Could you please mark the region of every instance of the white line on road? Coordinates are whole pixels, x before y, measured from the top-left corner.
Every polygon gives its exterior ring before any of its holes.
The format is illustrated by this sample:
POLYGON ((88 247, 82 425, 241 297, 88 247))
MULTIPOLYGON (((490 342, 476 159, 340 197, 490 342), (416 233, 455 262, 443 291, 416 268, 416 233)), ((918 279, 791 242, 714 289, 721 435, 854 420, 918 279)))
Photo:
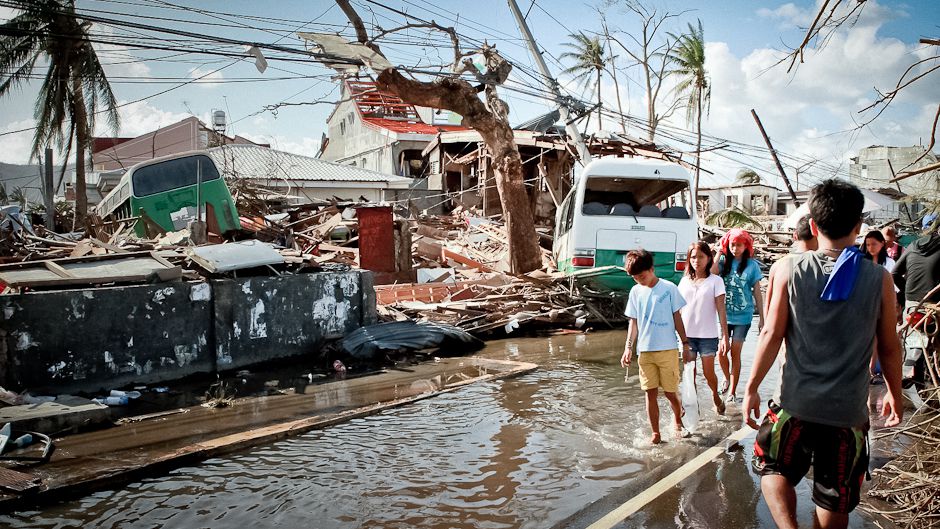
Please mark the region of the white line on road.
POLYGON ((718 456, 725 452, 727 441, 739 442, 750 434, 755 433, 755 430, 748 426, 744 426, 717 444, 709 448, 662 479, 636 496, 632 498, 589 526, 588 529, 610 529, 638 511, 645 506, 695 472, 718 456))

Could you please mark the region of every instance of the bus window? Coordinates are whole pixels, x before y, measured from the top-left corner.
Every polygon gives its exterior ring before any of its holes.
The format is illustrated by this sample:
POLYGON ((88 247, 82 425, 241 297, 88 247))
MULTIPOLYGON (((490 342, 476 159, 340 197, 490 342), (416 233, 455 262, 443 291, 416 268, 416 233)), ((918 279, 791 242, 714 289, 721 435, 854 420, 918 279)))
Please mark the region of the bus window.
POLYGON ((206 155, 196 155, 183 158, 167 160, 163 162, 148 165, 135 170, 132 175, 135 196, 142 197, 194 185, 197 181, 197 164, 200 164, 202 182, 219 179, 220 176, 213 162, 206 155))
POLYGON ((585 185, 583 213, 597 215, 652 217, 690 219, 689 211, 683 205, 683 193, 688 191, 688 183, 680 180, 658 180, 618 177, 589 177, 585 185))
POLYGON ((564 223, 564 232, 566 233, 572 229, 576 210, 575 203, 575 194, 573 190, 569 196, 568 203, 563 221, 564 223))

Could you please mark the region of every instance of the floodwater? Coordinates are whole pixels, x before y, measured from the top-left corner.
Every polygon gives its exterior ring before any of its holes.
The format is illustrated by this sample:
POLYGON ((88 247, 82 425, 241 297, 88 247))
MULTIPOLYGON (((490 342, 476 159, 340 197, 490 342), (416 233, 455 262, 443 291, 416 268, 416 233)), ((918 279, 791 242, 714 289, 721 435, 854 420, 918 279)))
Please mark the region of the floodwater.
MULTIPOLYGON (((642 396, 635 370, 627 383, 619 363, 625 332, 613 331, 579 335, 510 339, 490 343, 481 356, 538 363, 541 369, 521 377, 476 384, 420 402, 239 453, 209 460, 114 490, 101 491, 70 502, 0 517, 0 526, 48 528, 80 527, 173 528, 315 527, 320 528, 533 528, 585 526, 740 427, 738 406, 730 407, 726 418, 715 415, 700 373, 698 382, 703 421, 693 438, 674 441, 667 401, 660 399, 664 445, 650 446, 642 396)), ((749 463, 748 449, 729 452, 621 526, 625 527, 772 527, 749 463)), ((744 352, 746 374, 753 354, 754 329, 744 352)), ((777 373, 773 370, 762 388, 769 396, 777 373)), ((852 527, 866 526, 857 515, 853 515, 852 527)), ((810 511, 810 503, 801 497, 801 511, 810 511)))

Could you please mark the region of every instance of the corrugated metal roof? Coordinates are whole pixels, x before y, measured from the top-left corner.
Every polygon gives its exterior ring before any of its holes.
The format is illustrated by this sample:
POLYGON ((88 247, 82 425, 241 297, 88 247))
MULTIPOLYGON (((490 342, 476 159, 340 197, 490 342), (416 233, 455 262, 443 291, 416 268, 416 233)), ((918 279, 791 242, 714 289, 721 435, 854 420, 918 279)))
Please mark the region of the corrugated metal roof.
POLYGON ((208 150, 223 176, 256 179, 278 179, 322 181, 395 183, 410 183, 412 179, 377 172, 352 166, 333 163, 306 156, 276 150, 252 145, 228 145, 208 150))

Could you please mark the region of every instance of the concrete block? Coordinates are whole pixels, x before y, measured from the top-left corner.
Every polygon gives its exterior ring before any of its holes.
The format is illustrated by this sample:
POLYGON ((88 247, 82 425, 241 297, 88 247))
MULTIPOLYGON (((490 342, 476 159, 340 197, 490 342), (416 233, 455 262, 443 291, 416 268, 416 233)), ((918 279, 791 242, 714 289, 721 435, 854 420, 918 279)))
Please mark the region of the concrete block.
POLYGON ((11 423, 13 430, 22 430, 33 431, 48 434, 54 434, 70 428, 86 428, 91 425, 110 423, 110 412, 109 407, 87 399, 68 395, 58 396, 55 401, 37 404, 27 404, 0 408, 0 424, 11 423))

